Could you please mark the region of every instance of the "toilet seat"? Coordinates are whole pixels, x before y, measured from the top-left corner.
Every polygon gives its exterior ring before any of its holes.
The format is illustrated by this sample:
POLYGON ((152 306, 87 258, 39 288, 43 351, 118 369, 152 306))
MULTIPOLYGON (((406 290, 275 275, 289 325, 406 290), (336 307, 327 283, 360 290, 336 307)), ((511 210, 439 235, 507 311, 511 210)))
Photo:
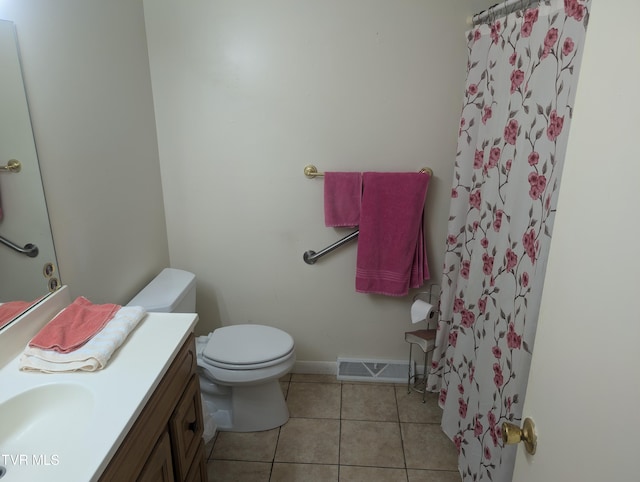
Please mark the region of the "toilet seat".
POLYGON ((283 356, 273 360, 267 362, 255 364, 236 365, 232 364, 228 364, 203 358, 202 363, 208 367, 214 367, 227 370, 257 370, 262 368, 266 368, 277 365, 282 363, 292 356, 293 350, 292 351, 283 356))
POLYGON ((294 349, 294 340, 288 333, 273 327, 251 324, 225 326, 217 329, 209 335, 209 339, 202 351, 202 361, 211 366, 228 370, 251 370, 269 367, 282 363, 292 356, 294 349))

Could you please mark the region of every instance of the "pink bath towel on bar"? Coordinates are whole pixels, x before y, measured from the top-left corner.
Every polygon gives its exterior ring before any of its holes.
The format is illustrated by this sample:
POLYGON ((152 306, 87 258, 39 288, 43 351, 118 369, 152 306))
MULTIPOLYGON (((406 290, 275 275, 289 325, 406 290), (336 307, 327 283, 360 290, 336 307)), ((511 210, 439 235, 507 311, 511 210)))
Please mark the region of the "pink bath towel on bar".
POLYGON ((426 173, 381 173, 369 172, 363 174, 363 192, 357 255, 356 280, 356 292, 373 293, 395 296, 405 296, 409 289, 421 286, 429 277, 423 233, 423 211, 430 175, 426 173))
POLYGON ((329 227, 350 227, 357 226, 360 221, 360 216, 362 189, 362 175, 358 172, 326 172, 324 182, 324 203, 325 225, 329 227))
POLYGON ((63 310, 38 332, 34 338, 29 342, 29 346, 46 350, 53 350, 60 353, 69 353, 82 346, 96 334, 114 317, 120 306, 115 304, 107 304, 95 305, 83 297, 79 297, 63 310))

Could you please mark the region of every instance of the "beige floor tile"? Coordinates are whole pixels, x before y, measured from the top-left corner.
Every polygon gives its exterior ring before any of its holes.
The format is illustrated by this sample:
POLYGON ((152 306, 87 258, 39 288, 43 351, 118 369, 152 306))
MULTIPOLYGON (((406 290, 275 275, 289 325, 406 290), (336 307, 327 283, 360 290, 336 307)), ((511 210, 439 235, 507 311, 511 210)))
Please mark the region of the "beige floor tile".
POLYGON ((290 418, 288 422, 280 428, 281 432, 279 437, 275 455, 275 462, 311 463, 324 464, 338 464, 339 454, 340 420, 322 419, 290 418))
POLYGON ((321 383, 329 383, 340 384, 341 382, 336 377, 336 375, 314 374, 301 374, 291 373, 291 381, 298 382, 321 383))
POLYGON ((278 439, 279 428, 266 431, 241 433, 239 432, 222 432, 218 433, 211 455, 211 459, 239 460, 250 461, 271 462, 273 459, 278 439))
POLYGON ((457 470, 457 453, 454 445, 444 433, 439 425, 435 424, 423 424, 401 423, 402 437, 407 468, 416 469, 457 470))
POLYGON ((213 447, 216 439, 216 436, 215 436, 207 443, 206 443, 204 448, 205 452, 205 457, 207 460, 209 459, 212 452, 213 447))
POLYGON ((214 460, 208 462, 207 468, 208 482, 269 482, 271 470, 271 464, 262 462, 232 461, 214 460))
POLYGON ((461 482, 461 475, 456 471, 440 471, 422 470, 408 469, 407 472, 409 482, 461 482))
POLYGON ((407 387, 396 386, 396 395, 400 422, 423 423, 440 423, 442 418, 442 410, 438 405, 438 394, 434 393, 427 393, 425 397, 425 403, 422 403, 422 394, 412 391, 407 394, 407 387))
POLYGON ((376 467, 405 468, 399 424, 391 422, 375 422, 342 420, 340 443, 340 463, 347 465, 356 465, 376 467))
POLYGON ((343 466, 340 467, 340 473, 339 482, 406 482, 407 480, 406 469, 400 469, 372 467, 343 466))
POLYGON ((317 383, 308 383, 290 382, 287 398, 287 405, 289 409, 290 417, 319 418, 327 418, 340 419, 341 390, 341 385, 337 384, 317 383))
POLYGON ((290 383, 288 381, 286 382, 280 381, 279 383, 282 391, 285 398, 286 399, 288 395, 288 391, 290 383))
POLYGON ((346 382, 341 384, 334 376, 293 374, 280 378, 280 384, 286 396, 291 418, 284 426, 269 431, 248 433, 219 432, 213 442, 206 445, 209 456, 208 471, 210 481, 275 482, 347 482, 356 481, 377 482, 461 482, 457 470, 457 454, 453 444, 440 428, 441 411, 437 404, 437 394, 427 394, 427 402, 423 405, 421 393, 407 394, 406 385, 346 382))
POLYGON ((366 379, 361 381, 355 380, 347 380, 341 382, 344 384, 359 384, 371 386, 395 386, 398 384, 394 382, 389 382, 366 380, 366 379))
POLYGON ((348 384, 344 383, 342 387, 342 397, 341 418, 349 420, 382 421, 398 422, 398 414, 394 387, 390 385, 365 384, 348 384))
POLYGON ((270 482, 338 482, 338 472, 339 470, 337 465, 303 464, 282 463, 275 463, 273 467, 270 482))

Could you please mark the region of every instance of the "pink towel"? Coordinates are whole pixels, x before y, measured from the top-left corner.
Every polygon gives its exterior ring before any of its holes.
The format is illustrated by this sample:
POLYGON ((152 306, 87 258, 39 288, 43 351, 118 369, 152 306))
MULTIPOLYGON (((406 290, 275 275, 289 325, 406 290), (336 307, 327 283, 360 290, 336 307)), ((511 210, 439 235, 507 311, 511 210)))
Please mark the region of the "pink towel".
POLYGON ((360 210, 362 190, 362 180, 361 173, 357 172, 326 172, 324 182, 324 203, 325 225, 329 227, 349 227, 358 226, 360 219, 360 210))
POLYGON ((375 293, 393 296, 405 296, 409 289, 421 286, 429 277, 423 233, 423 213, 426 194, 431 174, 421 173, 370 173, 363 173, 363 194, 357 255, 356 278, 356 291, 363 293, 375 293))
POLYGON ((7 324, 10 321, 30 307, 34 302, 20 301, 9 301, 11 302, 2 303, 0 306, 0 328, 7 324))
POLYGON ((53 350, 60 353, 69 353, 82 346, 104 327, 113 317, 120 308, 120 305, 110 304, 95 305, 83 297, 78 297, 76 300, 59 313, 46 325, 40 331, 30 342, 28 346, 48 350, 53 350))

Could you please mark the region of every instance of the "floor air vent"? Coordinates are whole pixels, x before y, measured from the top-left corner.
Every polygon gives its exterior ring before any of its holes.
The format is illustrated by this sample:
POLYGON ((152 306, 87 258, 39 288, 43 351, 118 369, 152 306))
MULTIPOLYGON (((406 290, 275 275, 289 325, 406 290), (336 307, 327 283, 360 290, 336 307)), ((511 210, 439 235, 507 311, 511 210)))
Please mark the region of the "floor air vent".
MULTIPOLYGON (((394 383, 406 383, 409 369, 409 361, 369 360, 342 358, 338 358, 337 365, 337 379, 345 381, 364 381, 394 383)), ((415 374, 415 363, 411 363, 411 374, 415 374)))

